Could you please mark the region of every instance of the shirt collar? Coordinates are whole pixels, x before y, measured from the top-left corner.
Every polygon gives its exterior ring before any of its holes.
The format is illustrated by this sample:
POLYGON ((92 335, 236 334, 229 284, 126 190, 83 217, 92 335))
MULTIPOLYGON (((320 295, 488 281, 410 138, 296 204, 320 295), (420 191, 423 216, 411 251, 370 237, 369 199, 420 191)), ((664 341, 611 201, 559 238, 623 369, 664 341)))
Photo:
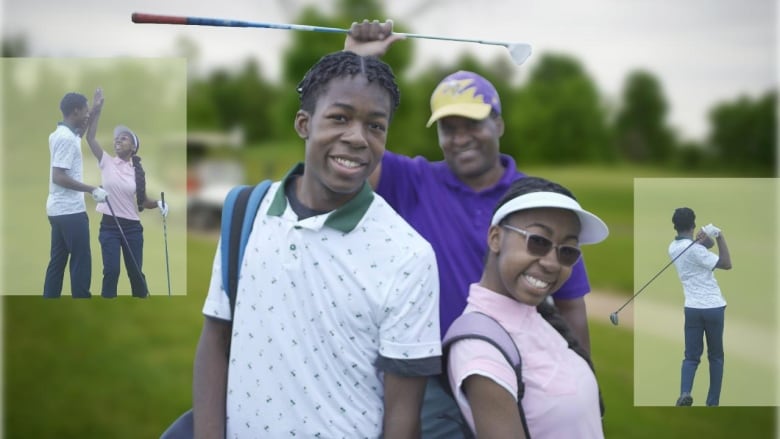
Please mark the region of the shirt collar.
POLYGON ((60 121, 57 125, 59 126, 63 126, 69 129, 75 136, 80 137, 81 135, 77 130, 70 126, 66 123, 64 121, 60 121))
POLYGON ((470 285, 469 295, 467 299, 468 304, 474 308, 474 310, 483 312, 492 316, 511 332, 520 332, 535 319, 537 314, 536 307, 522 303, 486 288, 476 283, 470 285))
MULTIPOLYGON (((323 225, 347 233, 353 230, 361 220, 373 201, 374 194, 369 184, 366 181, 356 196, 340 207, 326 214, 328 216, 323 225)), ((304 163, 297 163, 285 176, 281 182, 280 188, 277 190, 267 213, 270 216, 282 216, 287 207, 288 202, 284 193, 284 188, 289 179, 303 174, 304 167, 304 163)))
MULTIPOLYGON (((492 187, 484 190, 485 191, 490 191, 499 188, 502 193, 513 181, 517 179, 518 174, 521 175, 517 170, 517 166, 515 160, 510 156, 506 154, 500 154, 499 158, 501 164, 504 168, 504 173, 496 184, 492 187)), ((468 192, 474 192, 472 188, 467 185, 456 176, 445 162, 441 163, 447 168, 447 172, 444 173, 444 180, 447 185, 468 192)))

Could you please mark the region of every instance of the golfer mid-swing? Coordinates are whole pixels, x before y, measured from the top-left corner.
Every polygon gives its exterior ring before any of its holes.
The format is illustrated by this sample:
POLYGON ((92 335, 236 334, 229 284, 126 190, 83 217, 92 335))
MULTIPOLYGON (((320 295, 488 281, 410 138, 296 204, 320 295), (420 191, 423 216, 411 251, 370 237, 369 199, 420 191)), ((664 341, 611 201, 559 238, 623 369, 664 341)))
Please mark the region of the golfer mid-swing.
POLYGON ((731 259, 724 235, 719 229, 711 224, 704 226, 697 236, 697 242, 691 248, 680 255, 692 242, 695 226, 695 212, 689 208, 682 207, 675 210, 672 219, 677 235, 669 247, 669 257, 674 258, 681 255, 673 262, 682 283, 685 299, 684 311, 685 319, 685 355, 681 369, 681 393, 676 403, 677 406, 691 406, 693 402, 691 394, 694 378, 703 350, 703 336, 707 341, 710 382, 706 406, 719 406, 724 361, 723 340, 724 320, 726 304, 713 272, 717 268, 731 270, 731 259), (708 251, 714 245, 712 237, 718 245, 718 254, 708 251))

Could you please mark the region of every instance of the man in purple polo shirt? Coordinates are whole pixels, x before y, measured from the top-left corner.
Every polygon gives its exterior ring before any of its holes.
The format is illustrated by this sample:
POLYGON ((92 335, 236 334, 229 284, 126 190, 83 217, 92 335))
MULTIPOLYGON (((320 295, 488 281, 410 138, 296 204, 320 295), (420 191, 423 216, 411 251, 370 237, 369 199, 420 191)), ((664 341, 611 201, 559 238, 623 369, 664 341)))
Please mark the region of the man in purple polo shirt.
MULTIPOLYGON (((380 164, 370 179, 371 184, 382 197, 433 246, 436 254, 440 280, 440 323, 442 336, 465 307, 470 284, 479 281, 487 248, 486 239, 491 217, 496 204, 514 180, 524 177, 511 156, 500 153, 500 139, 504 131, 499 95, 491 83, 476 73, 460 71, 443 78, 431 96, 431 116, 426 126, 436 125, 444 161, 430 162, 422 157, 412 158, 386 151, 380 164)), ((589 352, 589 339, 584 295, 591 291, 584 265, 581 259, 573 268, 571 277, 553 297, 555 304, 582 344, 589 352)), ((438 380, 429 380, 423 407, 423 438, 458 438, 457 425, 447 418, 460 416, 453 400, 445 395, 438 380)), ((344 49, 364 55, 381 56, 398 37, 392 34, 392 23, 365 22, 353 24, 344 49)))
MULTIPOLYGON (((428 122, 428 127, 437 122, 440 145, 444 154, 444 161, 431 162, 422 157, 412 158, 386 151, 381 162, 381 168, 372 175, 375 191, 388 201, 396 211, 432 244, 436 252, 440 273, 440 287, 442 300, 440 304, 440 324, 443 335, 454 319, 461 314, 465 306, 470 284, 479 281, 486 252, 486 238, 491 216, 496 204, 513 181, 524 176, 517 168, 513 157, 499 152, 499 140, 504 128, 499 97, 491 83, 476 73, 460 71, 443 78, 431 97, 432 115, 428 122)), ((576 264, 571 278, 554 297, 557 304, 563 301, 580 300, 590 289, 583 262, 576 264)), ((587 345, 587 339, 578 331, 578 336, 587 345)), ((565 303, 563 308, 568 310, 572 304, 565 303)))

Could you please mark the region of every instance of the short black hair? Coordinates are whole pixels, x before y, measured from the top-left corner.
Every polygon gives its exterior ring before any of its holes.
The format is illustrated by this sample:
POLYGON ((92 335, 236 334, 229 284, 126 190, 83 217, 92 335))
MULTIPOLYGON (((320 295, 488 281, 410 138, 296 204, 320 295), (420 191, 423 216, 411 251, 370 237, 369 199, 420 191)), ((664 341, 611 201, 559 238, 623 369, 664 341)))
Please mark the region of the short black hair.
POLYGON ((373 56, 361 56, 349 51, 341 51, 326 55, 313 65, 298 85, 298 90, 300 102, 300 109, 311 113, 315 111, 316 102, 325 91, 328 83, 335 78, 363 74, 369 82, 376 82, 389 93, 391 100, 391 108, 390 117, 400 104, 400 94, 395 77, 390 66, 373 56))
MULTIPOLYGON (((536 192, 552 192, 561 194, 571 198, 576 201, 576 198, 570 190, 563 186, 557 183, 540 177, 527 176, 518 179, 513 182, 494 208, 493 215, 505 204, 511 200, 525 194, 536 192)), ((512 215, 508 215, 503 219, 505 220, 512 215)))
POLYGON ((87 105, 87 98, 83 95, 78 93, 70 92, 65 94, 60 103, 60 109, 64 118, 71 114, 74 110, 82 108, 87 105))
POLYGON ((693 210, 687 207, 680 207, 675 210, 672 217, 672 221, 675 230, 679 232, 684 231, 690 230, 695 228, 695 220, 696 216, 693 210))

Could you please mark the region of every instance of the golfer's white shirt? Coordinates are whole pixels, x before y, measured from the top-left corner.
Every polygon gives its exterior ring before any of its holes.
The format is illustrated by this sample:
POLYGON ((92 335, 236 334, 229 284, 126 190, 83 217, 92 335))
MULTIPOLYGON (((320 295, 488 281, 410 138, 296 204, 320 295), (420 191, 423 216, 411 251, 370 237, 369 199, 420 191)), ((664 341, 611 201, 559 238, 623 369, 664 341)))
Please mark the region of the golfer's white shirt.
MULTIPOLYGON (((719 259, 718 255, 708 250, 703 245, 696 243, 678 258, 674 262, 680 280, 682 284, 685 298, 684 307, 701 309, 716 308, 726 306, 726 302, 723 297, 713 271, 719 259)), ((670 258, 674 258, 687 247, 691 244, 692 240, 688 239, 673 240, 668 249, 670 258)))
MULTIPOLYGON (((288 203, 280 217, 266 214, 282 186, 277 182, 272 185, 259 208, 241 265, 229 363, 227 398, 227 437, 324 437, 375 438, 381 436, 383 409, 383 378, 374 364, 378 357, 402 360, 430 358, 440 355, 438 311, 438 274, 432 248, 376 194, 355 228, 346 233, 324 224, 332 213, 298 220, 288 203)), ((217 250, 209 292, 202 312, 208 316, 231 320, 229 301, 221 285, 221 257, 217 250)))
POLYGON ((87 211, 84 199, 84 193, 66 188, 56 184, 52 180, 52 167, 63 168, 66 175, 79 182, 83 182, 83 165, 81 147, 81 138, 75 135, 71 129, 64 125, 58 125, 57 129, 49 135, 50 161, 49 191, 46 208, 48 216, 55 216, 72 214, 87 211))

